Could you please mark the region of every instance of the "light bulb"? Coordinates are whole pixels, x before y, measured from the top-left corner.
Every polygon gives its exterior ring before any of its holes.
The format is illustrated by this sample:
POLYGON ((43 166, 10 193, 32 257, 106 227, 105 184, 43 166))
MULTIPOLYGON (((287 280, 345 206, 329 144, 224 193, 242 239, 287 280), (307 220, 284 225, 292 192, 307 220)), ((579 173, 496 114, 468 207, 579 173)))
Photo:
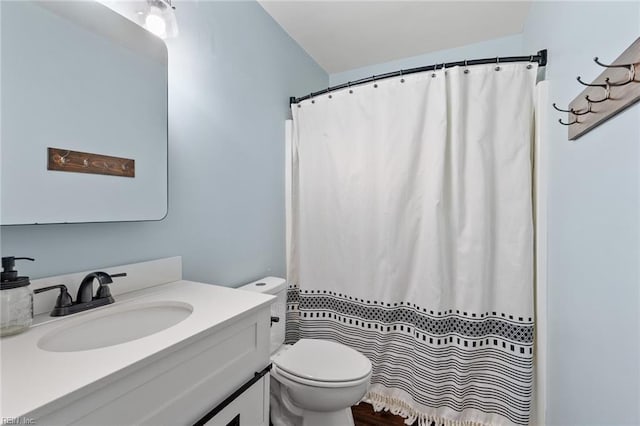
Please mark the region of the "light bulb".
POLYGON ((161 14, 161 11, 156 7, 151 6, 150 10, 145 19, 145 26, 149 31, 162 38, 166 38, 166 23, 164 19, 161 14))

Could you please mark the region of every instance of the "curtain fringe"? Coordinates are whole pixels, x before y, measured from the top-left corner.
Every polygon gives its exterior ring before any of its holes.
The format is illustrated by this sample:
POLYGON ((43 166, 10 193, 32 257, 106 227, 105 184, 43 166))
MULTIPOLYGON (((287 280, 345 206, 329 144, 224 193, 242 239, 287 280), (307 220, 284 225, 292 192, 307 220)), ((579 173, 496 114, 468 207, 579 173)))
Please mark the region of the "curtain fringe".
POLYGON ((426 413, 420 412, 415 409, 408 403, 398 398, 387 396, 374 392, 368 392, 363 399, 363 401, 371 404, 376 412, 384 410, 405 418, 405 424, 412 425, 417 421, 418 426, 430 426, 435 423, 435 426, 491 426, 485 423, 467 420, 454 420, 435 415, 431 415, 426 413))

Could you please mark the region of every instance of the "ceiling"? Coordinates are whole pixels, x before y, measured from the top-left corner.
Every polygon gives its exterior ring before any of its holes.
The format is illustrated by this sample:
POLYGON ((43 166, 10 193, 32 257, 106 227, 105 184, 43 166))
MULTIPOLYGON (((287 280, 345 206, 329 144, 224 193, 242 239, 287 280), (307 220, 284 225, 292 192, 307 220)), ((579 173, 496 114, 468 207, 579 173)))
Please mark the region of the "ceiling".
POLYGON ((334 73, 411 56, 465 45, 500 37, 522 33, 530 1, 350 1, 258 0, 262 6, 307 53, 329 73, 334 73))

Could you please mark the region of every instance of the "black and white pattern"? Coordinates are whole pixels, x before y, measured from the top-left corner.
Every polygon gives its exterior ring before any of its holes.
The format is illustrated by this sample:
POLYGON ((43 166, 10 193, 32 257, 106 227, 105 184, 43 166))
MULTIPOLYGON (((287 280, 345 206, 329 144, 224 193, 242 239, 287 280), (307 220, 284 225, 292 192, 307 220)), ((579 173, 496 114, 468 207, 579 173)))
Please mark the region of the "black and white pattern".
POLYGON ((369 357, 373 363, 372 382, 366 399, 377 408, 405 416, 409 424, 454 426, 523 425, 528 422, 532 389, 534 286, 534 240, 531 170, 536 69, 528 64, 510 64, 502 66, 478 65, 469 74, 455 67, 441 73, 417 73, 393 84, 361 86, 356 93, 336 91, 331 99, 320 96, 292 107, 293 126, 289 131, 287 219, 287 277, 291 286, 287 336, 290 343, 302 337, 331 339, 355 348, 369 357))
MULTIPOLYGON (((371 360, 373 367, 371 382, 373 391, 369 398, 375 404, 375 386, 379 385, 404 391, 419 405, 433 408, 440 413, 445 406, 455 414, 471 408, 496 417, 494 424, 509 423, 524 425, 528 423, 533 379, 533 337, 534 327, 532 319, 505 312, 465 312, 453 308, 437 311, 408 302, 392 302, 358 299, 348 295, 322 290, 302 290, 292 285, 288 290, 287 325, 286 341, 291 344, 301 338, 318 338, 336 341, 359 350, 371 360)), ((423 416, 421 425, 444 418, 437 415, 423 416)))

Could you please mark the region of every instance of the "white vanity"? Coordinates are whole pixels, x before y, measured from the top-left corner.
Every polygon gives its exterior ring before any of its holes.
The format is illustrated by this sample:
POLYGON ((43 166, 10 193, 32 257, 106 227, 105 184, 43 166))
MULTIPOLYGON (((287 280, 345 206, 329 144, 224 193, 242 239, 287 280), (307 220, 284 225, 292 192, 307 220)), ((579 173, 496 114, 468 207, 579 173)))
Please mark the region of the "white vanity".
MULTIPOLYGON (((126 278, 111 285, 116 303, 65 317, 52 318, 47 315, 54 303, 55 294, 36 296, 34 325, 24 333, 2 339, 0 418, 22 420, 22 424, 161 425, 269 425, 269 337, 271 296, 181 280, 180 257, 102 270, 108 273, 127 272, 126 278)), ((85 272, 32 281, 33 289, 64 282, 73 295, 85 272)))

